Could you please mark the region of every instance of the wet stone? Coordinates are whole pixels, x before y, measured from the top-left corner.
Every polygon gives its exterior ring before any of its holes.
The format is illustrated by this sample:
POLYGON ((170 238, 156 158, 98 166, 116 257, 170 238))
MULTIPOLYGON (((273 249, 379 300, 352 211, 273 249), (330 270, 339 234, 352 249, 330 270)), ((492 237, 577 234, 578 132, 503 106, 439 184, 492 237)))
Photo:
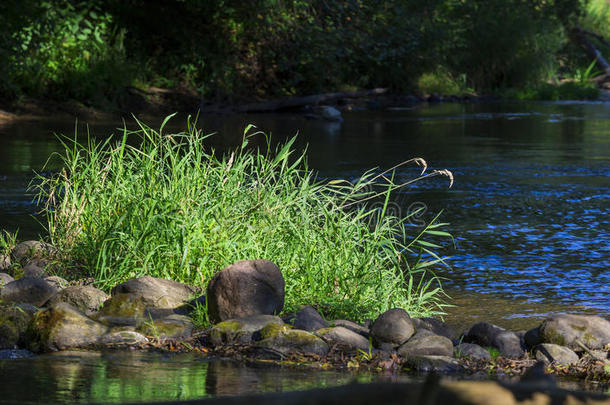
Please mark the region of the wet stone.
POLYGON ((149 341, 144 335, 135 331, 125 330, 121 330, 119 331, 112 331, 102 336, 99 340, 99 344, 108 344, 112 345, 117 344, 134 345, 146 343, 149 341))
POLYGON ((524 356, 525 352, 522 347, 521 340, 516 333, 506 330, 498 326, 485 322, 481 322, 472 326, 469 331, 465 334, 464 341, 468 343, 475 343, 485 347, 490 346, 496 348, 504 358, 520 358, 524 356))

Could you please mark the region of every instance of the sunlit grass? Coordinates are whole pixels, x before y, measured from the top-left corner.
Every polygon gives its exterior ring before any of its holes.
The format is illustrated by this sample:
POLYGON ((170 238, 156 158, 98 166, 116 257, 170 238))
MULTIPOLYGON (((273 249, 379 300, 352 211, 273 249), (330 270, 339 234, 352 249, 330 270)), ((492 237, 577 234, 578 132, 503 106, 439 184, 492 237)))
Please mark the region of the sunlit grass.
POLYGON ((440 282, 430 270, 443 261, 436 253, 440 246, 424 239, 450 236, 440 229, 446 224, 433 222, 409 236, 408 218, 388 215, 388 207, 391 193, 415 180, 446 173, 434 171, 402 184, 394 184, 391 172, 368 171, 354 184, 341 180, 322 181, 308 168, 304 153, 298 155, 293 148, 294 138, 276 148, 256 149, 248 144, 252 137, 265 135, 249 126, 244 132, 242 145, 230 153, 220 155, 205 146, 207 137, 190 122, 185 132, 167 135, 162 130, 169 116, 157 132, 140 122, 138 131, 124 130, 121 141, 86 142, 64 139, 63 170, 51 178, 40 177, 39 198, 45 202, 51 242, 60 249, 66 266, 81 268, 102 288, 109 289, 117 283, 144 274, 204 286, 217 271, 238 260, 264 258, 278 264, 286 281, 286 310, 293 310, 304 303, 316 306, 328 317, 368 318, 392 307, 402 307, 414 316, 442 312, 444 296, 440 282))

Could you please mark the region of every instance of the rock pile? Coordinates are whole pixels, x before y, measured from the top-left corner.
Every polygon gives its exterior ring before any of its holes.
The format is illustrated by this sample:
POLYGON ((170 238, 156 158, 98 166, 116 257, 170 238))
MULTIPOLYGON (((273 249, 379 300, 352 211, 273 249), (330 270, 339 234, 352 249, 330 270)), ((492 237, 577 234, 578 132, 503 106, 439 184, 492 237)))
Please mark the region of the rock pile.
MULTIPOLYGON (((333 346, 347 353, 359 353, 370 356, 380 353, 401 357, 412 370, 447 372, 459 371, 465 358, 476 361, 489 361, 493 354, 512 359, 532 358, 545 363, 572 365, 589 355, 609 364, 610 322, 602 317, 578 315, 554 315, 543 321, 539 327, 520 334, 486 322, 477 323, 459 337, 451 327, 439 320, 430 318, 411 318, 404 309, 395 308, 385 311, 367 326, 345 319, 327 320, 313 307, 305 306, 295 313, 279 317, 284 305, 284 280, 278 266, 267 260, 245 260, 233 264, 218 272, 208 284, 205 297, 200 288, 172 281, 145 276, 127 281, 114 287, 109 295, 89 285, 71 286, 59 277, 47 275, 45 267, 26 275, 0 273, 0 349, 26 348, 34 352, 56 351, 69 348, 142 343, 152 339, 187 339, 193 332, 193 323, 189 313, 196 303, 206 304, 209 318, 214 324, 205 334, 208 344, 214 346, 243 345, 281 358, 296 353, 324 357, 333 346)), ((17 245, 10 258, 2 257, 0 263, 6 272, 12 270, 12 260, 25 268, 34 260, 36 267, 58 253, 51 245, 30 241, 17 245)))

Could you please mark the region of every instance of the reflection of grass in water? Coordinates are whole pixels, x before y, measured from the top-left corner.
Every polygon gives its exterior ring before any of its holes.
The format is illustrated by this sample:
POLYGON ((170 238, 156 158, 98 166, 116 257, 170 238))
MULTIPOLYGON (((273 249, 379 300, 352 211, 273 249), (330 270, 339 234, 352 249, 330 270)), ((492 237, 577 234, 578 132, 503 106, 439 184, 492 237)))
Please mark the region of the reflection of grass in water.
POLYGON ((109 140, 99 143, 90 140, 84 145, 74 141, 65 141, 64 169, 53 178, 41 178, 39 197, 47 201, 48 228, 52 241, 63 252, 66 263, 86 268, 99 285, 107 289, 124 280, 145 274, 205 286, 216 271, 238 260, 264 258, 276 262, 282 270, 286 283, 286 310, 293 310, 304 304, 316 305, 329 317, 369 318, 390 307, 403 307, 414 316, 442 311, 442 288, 429 269, 443 260, 435 252, 440 246, 425 239, 450 235, 440 230, 443 224, 433 222, 409 236, 408 219, 389 215, 387 209, 392 192, 421 178, 451 173, 444 171, 435 171, 403 184, 395 184, 391 172, 380 175, 369 170, 354 184, 343 181, 320 182, 307 166, 304 153, 296 156, 292 147, 294 138, 273 150, 268 140, 266 149, 253 150, 248 144, 251 137, 265 135, 246 128, 242 145, 227 156, 219 156, 204 146, 207 137, 189 123, 187 132, 169 135, 162 133, 169 116, 157 132, 140 123, 140 131, 124 131, 122 141, 114 144, 109 140), (368 204, 380 199, 382 203, 372 207, 368 204), (372 191, 374 186, 381 186, 384 191, 372 191), (140 143, 133 147, 133 137, 140 143))

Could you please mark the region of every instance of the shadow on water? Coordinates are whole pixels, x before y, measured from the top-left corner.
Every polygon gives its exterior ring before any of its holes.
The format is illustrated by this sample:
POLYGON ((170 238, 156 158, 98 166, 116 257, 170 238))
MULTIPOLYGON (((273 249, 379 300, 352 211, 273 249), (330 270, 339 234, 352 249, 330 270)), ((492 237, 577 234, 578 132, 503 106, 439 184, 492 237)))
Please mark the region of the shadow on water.
MULTIPOLYGON (((525 328, 550 313, 566 311, 588 313, 610 314, 610 176, 610 103, 502 103, 472 105, 444 104, 401 111, 370 112, 346 112, 342 124, 307 120, 301 116, 292 114, 201 116, 199 122, 204 131, 220 133, 210 139, 216 148, 224 150, 238 144, 246 124, 253 123, 279 141, 298 133, 299 148, 307 147, 310 167, 319 171, 321 177, 353 179, 371 167, 388 168, 401 161, 417 156, 425 158, 432 169, 451 169, 455 176, 454 187, 448 190, 446 178, 436 178, 417 184, 395 197, 404 215, 413 206, 424 206, 426 211, 420 220, 430 220, 435 213, 443 210, 442 218, 455 238, 456 248, 447 250, 452 268, 438 268, 439 275, 446 277, 445 286, 456 304, 467 304, 450 310, 450 316, 467 325, 487 313, 487 320, 506 326, 525 328), (480 312, 480 302, 486 302, 486 311, 480 312)), ((36 237, 43 229, 29 216, 37 210, 25 188, 33 170, 40 170, 50 154, 63 150, 53 133, 74 134, 74 122, 42 120, 0 127, 0 228, 20 231, 20 238, 36 237)), ((122 123, 91 123, 90 132, 95 136, 107 136, 122 123)), ((414 178, 419 169, 403 169, 397 175, 398 181, 414 178)), ((168 130, 182 130, 185 118, 176 118, 168 130)), ((145 119, 153 128, 161 119, 145 119)), ((58 170, 55 162, 45 170, 58 170)), ((87 133, 83 124, 79 133, 87 133)))

